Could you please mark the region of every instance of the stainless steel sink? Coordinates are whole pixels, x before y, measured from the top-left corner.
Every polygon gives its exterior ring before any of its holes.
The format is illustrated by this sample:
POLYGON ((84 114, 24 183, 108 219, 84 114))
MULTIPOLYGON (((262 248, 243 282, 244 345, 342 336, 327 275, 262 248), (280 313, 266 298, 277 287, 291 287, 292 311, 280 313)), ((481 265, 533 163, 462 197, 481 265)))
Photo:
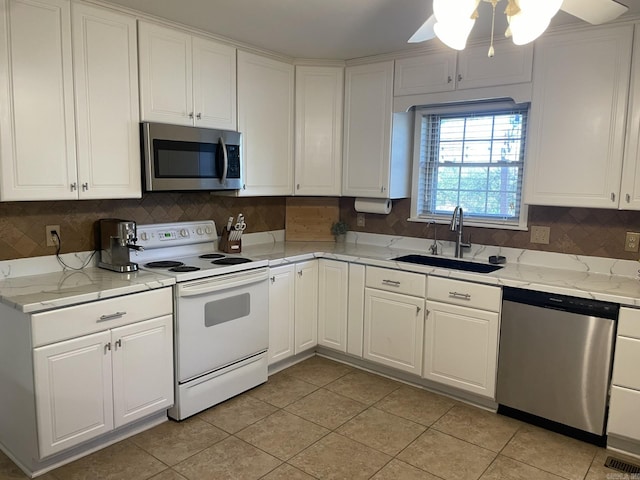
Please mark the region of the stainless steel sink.
POLYGON ((441 257, 414 254, 394 258, 391 260, 430 266, 466 271, 477 273, 490 273, 504 267, 498 265, 472 262, 456 259, 441 257))

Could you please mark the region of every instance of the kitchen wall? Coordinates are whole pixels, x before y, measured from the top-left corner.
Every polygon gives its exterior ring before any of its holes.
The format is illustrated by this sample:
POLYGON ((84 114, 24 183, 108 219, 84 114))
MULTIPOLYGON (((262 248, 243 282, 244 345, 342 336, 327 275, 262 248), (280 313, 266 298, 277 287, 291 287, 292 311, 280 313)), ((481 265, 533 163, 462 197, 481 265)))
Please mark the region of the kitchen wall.
MULTIPOLYGON (((530 243, 530 232, 469 227, 464 229, 465 242, 469 233, 472 243, 591 256, 632 260, 639 260, 640 254, 623 251, 626 231, 640 232, 640 212, 597 209, 531 206, 529 210, 529 225, 550 226, 550 243, 546 245, 530 243)), ((429 238, 433 238, 433 225, 405 221, 410 215, 411 199, 394 200, 391 214, 387 215, 365 214, 365 227, 357 227, 353 198, 342 197, 340 203, 340 218, 349 223, 351 230, 392 235, 429 238)), ((437 239, 455 241, 455 234, 448 229, 448 225, 437 225, 437 239)))
POLYGON ((140 224, 214 219, 219 231, 221 225, 226 225, 228 217, 244 213, 247 223, 247 233, 254 232, 285 229, 285 199, 280 197, 242 198, 217 196, 200 193, 147 193, 142 199, 120 200, 57 201, 35 202, 14 202, 0 203, 0 260, 48 255, 55 254, 55 248, 46 246, 45 225, 61 225, 62 253, 91 250, 97 247, 94 237, 94 223, 101 218, 114 217, 133 220, 140 224))
MULTIPOLYGON (((55 248, 45 246, 45 225, 61 225, 62 252, 87 251, 96 247, 93 231, 95 221, 105 217, 115 217, 133 220, 140 224, 181 221, 214 219, 217 225, 225 224, 228 217, 242 212, 248 220, 248 233, 285 229, 285 197, 261 197, 247 198, 223 197, 202 193, 147 193, 142 199, 120 200, 26 202, 0 203, 0 260, 55 254, 55 248)), ((470 233, 472 243, 632 260, 640 259, 639 254, 624 251, 625 231, 640 231, 640 212, 593 209, 532 206, 529 212, 529 225, 550 226, 550 245, 531 244, 529 232, 467 227, 465 237, 470 233)), ((357 227, 353 198, 344 197, 340 199, 340 217, 349 223, 353 231, 427 238, 433 238, 433 226, 406 221, 410 213, 410 199, 394 200, 391 215, 365 214, 366 227, 357 227)), ((438 239, 454 240, 454 234, 444 225, 437 225, 438 239)))

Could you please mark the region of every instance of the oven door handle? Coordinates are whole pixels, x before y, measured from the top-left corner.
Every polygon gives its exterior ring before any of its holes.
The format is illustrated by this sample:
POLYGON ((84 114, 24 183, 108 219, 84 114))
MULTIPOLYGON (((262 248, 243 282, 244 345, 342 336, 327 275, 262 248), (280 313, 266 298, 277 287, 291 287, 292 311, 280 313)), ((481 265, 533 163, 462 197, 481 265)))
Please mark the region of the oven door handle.
POLYGON ((178 285, 177 293, 179 297, 186 297, 202 295, 227 290, 257 283, 268 280, 268 268, 263 268, 250 273, 243 273, 235 275, 231 274, 225 275, 211 279, 178 285))

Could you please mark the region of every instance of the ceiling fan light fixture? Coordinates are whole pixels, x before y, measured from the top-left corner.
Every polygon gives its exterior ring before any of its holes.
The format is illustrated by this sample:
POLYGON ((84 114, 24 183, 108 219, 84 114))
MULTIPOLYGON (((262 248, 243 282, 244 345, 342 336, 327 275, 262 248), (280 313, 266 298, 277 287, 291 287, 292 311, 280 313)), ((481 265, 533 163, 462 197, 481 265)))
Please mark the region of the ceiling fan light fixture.
POLYGON ((460 21, 463 21, 471 19, 480 1, 481 0, 433 0, 433 10, 437 21, 447 24, 454 24, 460 21))
POLYGON ((454 23, 452 22, 447 23, 441 22, 437 22, 434 26, 434 31, 436 35, 444 44, 453 49, 458 50, 464 50, 470 33, 475 23, 475 19, 465 19, 454 23))
POLYGON ((523 45, 529 43, 539 37, 547 28, 551 20, 559 10, 562 4, 562 0, 510 0, 510 3, 515 3, 519 9, 518 13, 511 16, 507 15, 509 26, 506 35, 511 34, 514 44, 519 45, 523 45))

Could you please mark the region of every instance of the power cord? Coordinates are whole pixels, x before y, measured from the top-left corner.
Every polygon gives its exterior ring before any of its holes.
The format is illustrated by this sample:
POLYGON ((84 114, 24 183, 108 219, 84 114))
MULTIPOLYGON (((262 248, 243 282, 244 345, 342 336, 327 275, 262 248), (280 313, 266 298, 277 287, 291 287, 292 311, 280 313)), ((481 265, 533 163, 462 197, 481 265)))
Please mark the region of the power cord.
POLYGON ((60 256, 61 246, 61 240, 59 235, 56 230, 51 230, 49 234, 53 237, 56 244, 56 251, 55 255, 58 262, 63 268, 78 271, 84 269, 91 261, 95 254, 96 254, 97 250, 94 250, 91 254, 82 265, 82 266, 78 268, 69 266, 64 262, 60 256))

